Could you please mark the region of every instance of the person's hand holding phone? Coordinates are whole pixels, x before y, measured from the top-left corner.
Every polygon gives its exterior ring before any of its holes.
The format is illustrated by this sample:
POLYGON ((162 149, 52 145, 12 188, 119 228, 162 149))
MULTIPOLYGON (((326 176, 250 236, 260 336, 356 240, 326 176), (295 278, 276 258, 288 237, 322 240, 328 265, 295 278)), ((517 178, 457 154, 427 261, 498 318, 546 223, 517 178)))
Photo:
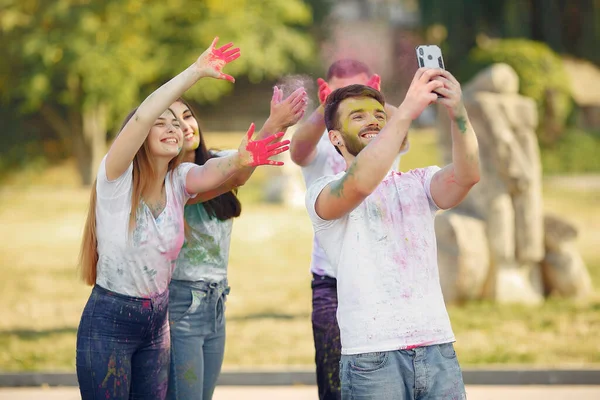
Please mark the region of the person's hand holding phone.
POLYGON ((451 118, 453 118, 462 113, 464 106, 462 99, 462 92, 461 85, 451 73, 445 70, 439 70, 440 74, 431 79, 442 83, 444 85, 434 90, 439 96, 437 102, 445 106, 449 113, 451 118))

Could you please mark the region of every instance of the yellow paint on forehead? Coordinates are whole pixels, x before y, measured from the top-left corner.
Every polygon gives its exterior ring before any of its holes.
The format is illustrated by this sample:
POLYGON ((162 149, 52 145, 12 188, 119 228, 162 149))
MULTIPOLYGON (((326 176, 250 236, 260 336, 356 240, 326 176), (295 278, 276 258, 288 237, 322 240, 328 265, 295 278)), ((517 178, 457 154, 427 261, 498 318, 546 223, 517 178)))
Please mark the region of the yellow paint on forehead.
POLYGON ((350 114, 356 111, 361 110, 369 114, 373 114, 378 111, 382 111, 385 113, 383 105, 373 98, 369 97, 361 97, 357 98, 351 98, 343 100, 339 106, 338 110, 342 124, 342 129, 344 132, 348 132, 349 125, 350 119, 350 114))

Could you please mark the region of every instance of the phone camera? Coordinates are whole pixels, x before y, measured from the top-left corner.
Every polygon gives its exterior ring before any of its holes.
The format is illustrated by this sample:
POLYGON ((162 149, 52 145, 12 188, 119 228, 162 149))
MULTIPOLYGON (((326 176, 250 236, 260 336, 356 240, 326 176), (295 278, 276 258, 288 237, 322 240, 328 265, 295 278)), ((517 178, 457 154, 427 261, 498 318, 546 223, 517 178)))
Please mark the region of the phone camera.
POLYGON ((424 52, 422 48, 419 48, 419 53, 420 55, 424 55, 424 52))

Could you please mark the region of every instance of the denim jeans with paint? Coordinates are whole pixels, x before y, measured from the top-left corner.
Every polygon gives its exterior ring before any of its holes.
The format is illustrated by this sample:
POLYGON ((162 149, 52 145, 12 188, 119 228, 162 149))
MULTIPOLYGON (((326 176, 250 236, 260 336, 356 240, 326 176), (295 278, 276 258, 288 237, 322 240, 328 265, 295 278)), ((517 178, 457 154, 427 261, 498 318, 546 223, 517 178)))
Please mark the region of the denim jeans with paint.
POLYGON ((171 328, 171 364, 168 396, 168 400, 208 400, 212 399, 223 361, 225 342, 225 304, 229 289, 226 280, 218 282, 172 280, 169 288, 170 296, 170 307, 169 316, 171 328))
POLYGON ((350 355, 341 355, 340 372, 342 384, 342 400, 460 400, 466 399, 466 395, 461 371, 452 342, 445 344, 420 347, 410 350, 401 350, 350 355))
POLYGON ((76 369, 82 400, 136 399, 164 399, 167 391, 169 366, 170 338, 167 314, 168 304, 168 290, 156 297, 147 299, 125 296, 105 289, 97 285, 93 289, 83 312, 77 335, 76 369))
POLYGON ((340 376, 339 372, 341 351, 340 333, 336 315, 338 303, 337 298, 337 282, 335 278, 313 274, 312 286, 312 323, 315 348, 315 357, 319 400, 337 400, 341 399, 340 384, 340 376))

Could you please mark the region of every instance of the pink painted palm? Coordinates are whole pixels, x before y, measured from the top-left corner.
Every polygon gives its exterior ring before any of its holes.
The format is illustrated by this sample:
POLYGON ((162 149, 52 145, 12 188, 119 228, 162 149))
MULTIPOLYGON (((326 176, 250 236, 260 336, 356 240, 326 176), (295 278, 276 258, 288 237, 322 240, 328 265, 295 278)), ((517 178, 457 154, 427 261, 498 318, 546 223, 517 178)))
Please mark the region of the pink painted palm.
POLYGON ((324 105, 326 100, 328 96, 332 91, 327 82, 321 78, 317 78, 318 88, 318 95, 320 103, 324 105))
POLYGON ((368 86, 378 91, 380 91, 381 82, 381 78, 379 75, 375 74, 372 75, 372 76, 366 84, 368 86))
POLYGON ((280 132, 269 136, 264 139, 254 141, 252 138, 256 126, 252 123, 245 137, 242 141, 238 150, 239 152, 242 165, 246 167, 254 167, 262 165, 269 165, 280 166, 284 164, 284 162, 272 160, 271 158, 288 150, 290 141, 288 140, 280 142, 279 141, 283 136, 285 132, 280 132))
POLYGON ((215 37, 209 48, 200 55, 196 62, 197 69, 206 75, 214 78, 227 80, 231 82, 235 82, 235 79, 230 75, 223 73, 222 71, 225 66, 236 59, 240 56, 240 48, 232 48, 233 44, 231 42, 219 48, 216 48, 216 44, 219 38, 215 37))

